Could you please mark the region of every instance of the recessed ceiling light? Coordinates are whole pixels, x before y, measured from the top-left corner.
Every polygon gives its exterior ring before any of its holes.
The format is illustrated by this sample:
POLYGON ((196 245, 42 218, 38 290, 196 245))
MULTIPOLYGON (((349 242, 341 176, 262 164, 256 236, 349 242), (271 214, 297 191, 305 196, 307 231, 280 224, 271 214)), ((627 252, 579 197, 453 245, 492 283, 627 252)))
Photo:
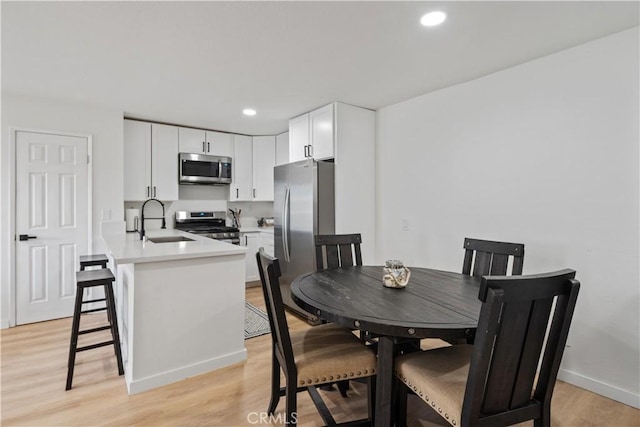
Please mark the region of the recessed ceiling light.
POLYGON ((247 108, 243 110, 243 114, 248 116, 252 116, 256 115, 256 110, 247 108))
POLYGON ((439 11, 435 11, 425 14, 421 19, 421 24, 424 26, 436 26, 442 24, 446 19, 446 13, 439 11))

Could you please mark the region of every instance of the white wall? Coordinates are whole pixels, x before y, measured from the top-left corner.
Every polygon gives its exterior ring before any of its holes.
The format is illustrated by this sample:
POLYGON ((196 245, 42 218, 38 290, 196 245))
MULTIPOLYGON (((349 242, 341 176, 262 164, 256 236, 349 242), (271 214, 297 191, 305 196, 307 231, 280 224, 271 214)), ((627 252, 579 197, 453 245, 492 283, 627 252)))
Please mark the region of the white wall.
POLYGON ((639 58, 638 27, 469 82, 428 94, 379 110, 377 118, 377 213, 377 259, 401 258, 406 264, 458 271, 462 268, 464 236, 525 243, 524 274, 551 271, 567 267, 575 269, 582 285, 561 373, 562 379, 631 405, 639 407, 639 153, 639 58), (410 231, 401 231, 401 220, 407 219, 410 231))
POLYGON ((94 250, 99 251, 104 249, 96 246, 102 219, 116 221, 124 221, 123 199, 123 112, 94 106, 60 101, 13 95, 2 93, 2 126, 0 154, 0 198, 3 202, 0 212, 0 242, 2 246, 0 262, 0 315, 1 327, 7 327, 11 316, 13 293, 13 279, 10 269, 11 264, 10 251, 14 244, 9 214, 10 210, 9 203, 11 191, 13 168, 11 154, 13 141, 10 134, 10 128, 23 128, 64 132, 92 135, 93 149, 93 222, 94 250))

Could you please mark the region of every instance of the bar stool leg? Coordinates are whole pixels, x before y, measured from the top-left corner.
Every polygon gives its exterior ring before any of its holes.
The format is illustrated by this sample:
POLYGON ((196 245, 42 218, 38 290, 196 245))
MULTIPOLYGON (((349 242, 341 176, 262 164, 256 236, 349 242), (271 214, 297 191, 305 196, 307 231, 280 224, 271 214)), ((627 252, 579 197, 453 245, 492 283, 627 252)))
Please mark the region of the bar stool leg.
POLYGON ((82 307, 83 295, 84 287, 80 286, 76 288, 76 295, 74 312, 68 360, 68 371, 66 385, 66 390, 70 390, 72 387, 72 383, 75 363, 75 359, 78 339, 79 332, 80 318, 82 307))
POLYGON ((107 307, 107 312, 109 313, 112 336, 114 344, 114 349, 117 360, 119 376, 124 374, 123 362, 122 359, 121 350, 115 305, 115 301, 112 283, 106 283, 105 286, 105 292, 107 307))

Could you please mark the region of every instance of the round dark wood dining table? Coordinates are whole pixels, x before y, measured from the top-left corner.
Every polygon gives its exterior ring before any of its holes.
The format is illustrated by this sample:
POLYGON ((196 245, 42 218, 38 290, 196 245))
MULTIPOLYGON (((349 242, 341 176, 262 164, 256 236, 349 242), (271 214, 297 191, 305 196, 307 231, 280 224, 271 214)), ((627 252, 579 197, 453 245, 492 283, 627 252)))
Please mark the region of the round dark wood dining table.
POLYGON ((393 375, 394 359, 399 350, 398 344, 407 339, 436 338, 453 339, 471 336, 477 326, 481 305, 478 296, 481 279, 473 276, 424 268, 411 268, 411 279, 405 288, 387 288, 382 285, 383 266, 357 266, 320 271, 301 275, 291 283, 291 296, 300 307, 326 321, 335 323, 348 328, 362 330, 378 335, 378 350, 375 413, 375 426, 393 426, 393 375))

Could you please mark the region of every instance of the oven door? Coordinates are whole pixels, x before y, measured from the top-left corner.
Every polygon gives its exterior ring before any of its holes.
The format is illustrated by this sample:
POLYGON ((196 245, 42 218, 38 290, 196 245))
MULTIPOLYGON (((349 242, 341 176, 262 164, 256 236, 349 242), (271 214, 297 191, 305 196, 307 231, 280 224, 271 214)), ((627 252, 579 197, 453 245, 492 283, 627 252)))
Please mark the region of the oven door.
POLYGON ((220 182, 220 162, 218 157, 212 156, 189 153, 179 153, 179 183, 184 184, 211 184, 220 182))

